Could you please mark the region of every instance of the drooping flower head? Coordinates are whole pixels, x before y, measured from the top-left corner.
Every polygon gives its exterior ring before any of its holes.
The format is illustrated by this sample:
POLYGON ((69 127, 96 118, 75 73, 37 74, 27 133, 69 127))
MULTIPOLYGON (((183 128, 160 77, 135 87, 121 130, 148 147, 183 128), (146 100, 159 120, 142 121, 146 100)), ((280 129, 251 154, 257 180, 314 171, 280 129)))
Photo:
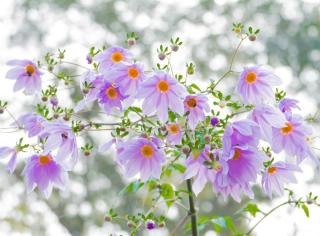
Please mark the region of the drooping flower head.
POLYGON ((256 123, 251 120, 247 119, 243 119, 245 120, 236 121, 232 123, 231 123, 226 127, 225 132, 223 136, 223 146, 224 156, 229 156, 232 154, 228 153, 232 150, 232 147, 237 146, 245 146, 249 145, 255 147, 258 145, 261 134, 260 133, 260 129, 256 123))
POLYGON ((13 90, 16 92, 17 91, 24 89, 25 94, 30 95, 35 93, 41 91, 41 77, 40 79, 41 73, 36 64, 29 60, 12 60, 7 63, 7 65, 15 67, 11 69, 6 73, 6 78, 14 80, 16 80, 13 90))
POLYGON ((122 110, 122 104, 121 102, 127 97, 123 95, 122 94, 117 86, 116 87, 110 83, 109 82, 105 82, 103 86, 101 87, 99 92, 98 95, 98 99, 99 104, 104 110, 107 114, 110 114, 113 108, 115 107, 119 109, 120 110, 122 110))
POLYGON ((204 150, 200 153, 191 153, 188 158, 186 162, 186 171, 184 175, 184 179, 189 179, 193 177, 194 179, 192 187, 193 191, 197 195, 202 191, 208 181, 213 182, 215 181, 216 173, 222 171, 226 174, 228 170, 225 160, 218 160, 217 157, 220 153, 211 153, 209 146, 206 146, 204 150), (212 168, 209 168, 209 166, 205 165, 205 161, 212 161, 210 156, 211 154, 213 159, 214 159, 212 168))
POLYGON ((159 179, 162 167, 161 166, 162 163, 165 162, 165 156, 162 150, 158 148, 155 142, 150 139, 146 138, 142 138, 138 137, 140 138, 135 138, 118 145, 117 148, 120 148, 122 150, 117 152, 117 158, 124 169, 127 177, 132 177, 139 173, 142 181, 146 181, 151 177, 159 179))
POLYGON ((6 157, 10 155, 11 156, 7 164, 7 169, 11 175, 14 171, 16 167, 17 161, 17 152, 15 148, 7 147, 0 147, 0 159, 6 158, 6 157))
POLYGON ((205 118, 205 112, 209 112, 210 110, 207 97, 201 94, 197 94, 199 95, 188 95, 184 100, 184 106, 185 112, 189 112, 188 117, 187 115, 188 123, 191 129, 195 129, 198 123, 204 120, 205 118))
POLYGON ((25 132, 27 132, 29 137, 33 137, 38 135, 43 130, 45 126, 47 121, 42 117, 38 115, 31 113, 30 113, 20 117, 17 121, 18 123, 22 125, 25 132))
POLYGON ((109 48, 95 56, 94 59, 100 63, 99 69, 101 73, 106 74, 107 74, 110 69, 112 66, 121 62, 127 61, 131 58, 131 54, 128 50, 121 47, 115 46, 109 48))
POLYGON ((263 175, 262 180, 262 187, 264 192, 271 198, 273 192, 280 196, 283 194, 284 184, 292 183, 296 183, 296 179, 294 175, 294 172, 301 172, 301 170, 298 166, 280 161, 280 162, 273 163, 272 165, 267 168, 263 175))
POLYGON ((210 124, 213 126, 217 126, 219 123, 219 118, 215 117, 212 117, 210 121, 210 124))
POLYGON ((285 98, 283 99, 279 102, 279 108, 281 111, 282 112, 289 116, 293 115, 292 114, 292 109, 295 108, 300 109, 300 107, 296 104, 298 104, 298 100, 294 99, 285 98))
POLYGON ((266 156, 261 152, 255 148, 250 146, 236 146, 226 153, 223 153, 224 156, 225 154, 230 155, 225 157, 228 170, 218 172, 214 181, 213 186, 216 191, 221 193, 225 198, 230 195, 237 201, 241 200, 240 196, 242 191, 243 192, 252 199, 253 193, 251 189, 251 183, 255 182, 260 169, 263 167, 263 163, 266 159, 266 156))
POLYGON ((265 69, 260 66, 253 66, 251 67, 245 67, 244 71, 241 74, 236 89, 238 94, 240 94, 243 100, 247 103, 257 105, 262 103, 265 101, 274 101, 274 95, 272 87, 280 84, 279 78, 271 72, 265 69))
POLYGON ((287 117, 286 125, 281 128, 273 128, 272 133, 273 137, 272 148, 275 153, 280 153, 283 149, 289 156, 296 156, 298 164, 303 161, 306 157, 310 157, 312 159, 319 165, 319 159, 315 156, 308 143, 308 137, 312 134, 312 130, 309 126, 305 124, 302 117, 297 115, 292 115, 294 116, 287 117))
POLYGON ((144 100, 142 106, 144 115, 151 115, 156 111, 160 121, 164 122, 168 120, 168 108, 177 113, 183 116, 184 108, 182 98, 185 94, 185 88, 178 84, 177 80, 173 79, 167 73, 161 72, 156 72, 155 74, 146 80, 144 82, 141 86, 141 88, 137 94, 138 98, 143 98, 144 100))
POLYGON ((181 126, 177 123, 171 123, 167 124, 166 128, 168 132, 168 134, 166 138, 167 142, 173 145, 177 145, 181 144, 182 135, 182 131, 181 126))
POLYGON ((150 220, 147 220, 145 224, 146 224, 146 228, 149 230, 155 229, 157 225, 156 224, 154 221, 149 219, 150 220))
POLYGON ((47 123, 44 129, 40 135, 47 137, 46 141, 44 145, 44 153, 50 153, 55 150, 57 151, 55 156, 55 160, 60 163, 68 170, 72 169, 78 161, 79 157, 78 149, 77 144, 76 138, 71 128, 61 122, 50 122, 52 123, 47 123))
POLYGON ((106 76, 109 82, 110 81, 115 84, 116 87, 119 87, 120 91, 122 94, 131 96, 136 94, 138 89, 139 88, 141 83, 143 82, 144 78, 143 66, 140 64, 136 63, 132 64, 123 63, 119 63, 112 67, 112 68, 106 76))
POLYGON ((44 195, 47 199, 51 195, 53 187, 59 188, 59 189, 63 190, 68 179, 68 175, 66 170, 60 164, 59 165, 49 153, 44 155, 34 155, 29 158, 24 169, 22 174, 25 178, 28 192, 32 191, 37 187, 44 195))
POLYGON ((286 120, 285 116, 279 111, 270 106, 266 105, 262 105, 257 107, 253 110, 249 116, 252 120, 256 122, 260 128, 261 136, 261 138, 270 143, 272 143, 272 128, 280 128, 285 126, 286 120))

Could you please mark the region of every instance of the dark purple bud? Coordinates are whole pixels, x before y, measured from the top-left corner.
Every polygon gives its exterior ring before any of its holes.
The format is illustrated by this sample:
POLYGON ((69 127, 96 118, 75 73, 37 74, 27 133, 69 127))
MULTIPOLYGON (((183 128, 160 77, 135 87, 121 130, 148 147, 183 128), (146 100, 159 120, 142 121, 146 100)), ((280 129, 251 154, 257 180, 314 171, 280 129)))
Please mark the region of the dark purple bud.
POLYGON ((204 138, 207 143, 211 141, 211 139, 210 135, 205 135, 205 137, 204 138))
POLYGON ((158 57, 160 60, 164 60, 166 57, 167 56, 163 53, 159 53, 158 56, 158 57))
POLYGON ((219 122, 219 119, 217 117, 213 117, 213 119, 212 117, 210 122, 212 126, 217 126, 219 122))
POLYGON ((58 105, 58 101, 57 97, 51 97, 50 100, 50 104, 51 102, 52 106, 56 107, 58 105))
POLYGON ((57 113, 53 115, 53 117, 54 119, 58 119, 59 117, 59 113, 58 115, 57 113))
POLYGON ((172 51, 177 52, 179 50, 179 46, 174 44, 175 45, 171 45, 171 47, 172 51))
POLYGON ((86 59, 88 64, 91 64, 93 61, 92 56, 89 54, 87 54, 86 59))
POLYGON ((146 223, 146 228, 150 230, 157 228, 156 227, 156 223, 152 220, 148 220, 146 223))
POLYGON ((112 221, 112 217, 108 215, 106 216, 105 216, 104 220, 107 222, 111 222, 112 221))
POLYGON ((133 224, 130 220, 128 223, 127 221, 127 226, 128 228, 132 228, 133 226, 133 224))
POLYGON ((3 114, 4 113, 4 109, 2 108, 0 108, 0 114, 3 114))

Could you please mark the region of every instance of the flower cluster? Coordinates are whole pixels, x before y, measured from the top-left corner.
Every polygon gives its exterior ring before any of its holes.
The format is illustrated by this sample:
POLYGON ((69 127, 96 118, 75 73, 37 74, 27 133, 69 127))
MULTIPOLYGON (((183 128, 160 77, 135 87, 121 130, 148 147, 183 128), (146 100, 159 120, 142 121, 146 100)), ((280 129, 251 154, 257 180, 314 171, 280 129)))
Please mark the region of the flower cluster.
MULTIPOLYGON (((282 82, 272 71, 261 65, 244 67, 235 86, 236 96, 225 95, 216 88, 225 75, 219 81, 211 81, 206 89, 202 91, 196 83, 189 84, 186 77, 173 73, 170 63, 151 72, 145 71, 142 63, 135 60, 133 54, 127 49, 117 46, 112 47, 100 50, 91 49, 87 57, 88 63, 94 67, 89 68, 82 74, 79 86, 84 96, 73 108, 63 107, 58 101, 56 86, 52 85, 41 93, 46 96, 37 106, 36 112, 26 114, 15 120, 18 129, 23 129, 29 138, 36 138, 36 144, 22 144, 22 139, 13 147, 0 147, 0 158, 10 157, 7 166, 9 172, 13 173, 17 165, 19 154, 31 147, 32 152, 22 172, 29 192, 37 188, 48 198, 54 187, 64 190, 68 177, 68 172, 73 170, 80 158, 78 143, 82 133, 91 130, 110 130, 112 139, 101 145, 99 150, 102 154, 114 146, 116 151, 116 162, 127 178, 138 178, 145 183, 154 182, 163 198, 172 198, 175 193, 171 184, 165 183, 167 174, 174 169, 178 170, 184 179, 188 181, 193 180, 192 189, 197 196, 209 182, 214 191, 226 198, 230 196, 237 201, 241 201, 243 193, 253 199, 252 187, 261 178, 262 191, 271 198, 274 193, 281 195, 286 184, 296 182, 295 173, 303 170, 298 166, 306 157, 319 162, 309 143, 312 130, 302 117, 294 112, 299 109, 298 101, 275 93, 274 88, 282 82), (111 123, 91 121, 81 116, 81 111, 85 109, 90 111, 92 102, 96 102, 102 111, 109 117, 120 117, 119 121, 111 123), (220 113, 227 105, 232 113, 225 115, 220 113), (45 104, 50 96, 50 105, 45 104), (290 157, 284 161, 283 155, 290 157), (60 113, 65 113, 62 120, 60 113), (102 129, 105 125, 110 127, 102 129)), ((41 64, 26 60, 13 60, 7 64, 14 67, 9 70, 5 77, 16 80, 13 91, 23 90, 27 96, 41 91, 41 64)), ((160 61, 178 50, 181 43, 178 38, 170 49, 161 45, 158 51, 160 61)), ((87 144, 80 148, 89 157, 94 146, 87 144)), ((154 229, 157 224, 147 217, 146 229, 154 229)), ((191 62, 187 67, 187 74, 194 74, 194 66, 191 62)), ((68 82, 69 76, 60 76, 59 79, 68 82)), ((53 59, 50 66, 62 63, 53 59)), ((133 219, 136 225, 140 224, 133 219)))

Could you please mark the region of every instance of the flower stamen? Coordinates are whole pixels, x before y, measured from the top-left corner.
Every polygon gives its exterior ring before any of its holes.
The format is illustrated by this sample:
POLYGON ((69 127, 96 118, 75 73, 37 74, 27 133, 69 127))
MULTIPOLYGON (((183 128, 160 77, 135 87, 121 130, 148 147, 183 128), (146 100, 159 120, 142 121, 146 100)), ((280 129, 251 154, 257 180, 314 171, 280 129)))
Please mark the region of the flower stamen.
POLYGON ((287 122, 285 127, 281 128, 281 131, 282 135, 288 135, 292 133, 293 131, 293 125, 291 123, 287 122))
POLYGON ((132 79, 136 79, 139 75, 140 74, 138 69, 133 67, 129 68, 128 72, 128 76, 132 79))
POLYGON ((118 97, 118 93, 116 89, 112 87, 110 87, 105 90, 105 94, 106 94, 108 98, 113 100, 117 98, 118 97))
POLYGON ((255 72, 248 72, 245 78, 245 80, 248 84, 252 84, 257 80, 257 76, 255 72))
POLYGON ((119 52, 114 52, 111 56, 111 58, 114 63, 118 63, 123 60, 123 54, 119 52))
POLYGON ((46 165, 52 162, 52 157, 48 155, 43 155, 45 156, 39 156, 39 164, 44 165, 46 165))
POLYGON ((153 146, 151 146, 147 144, 146 144, 142 146, 140 150, 140 151, 143 156, 143 157, 147 158, 147 159, 152 157, 154 153, 154 151, 152 147, 153 146))
POLYGON ((36 71, 35 67, 31 64, 29 64, 25 66, 25 70, 28 75, 28 76, 32 76, 35 72, 36 71))
POLYGON ((163 80, 162 80, 158 82, 157 87, 160 92, 165 93, 169 91, 169 83, 163 80))

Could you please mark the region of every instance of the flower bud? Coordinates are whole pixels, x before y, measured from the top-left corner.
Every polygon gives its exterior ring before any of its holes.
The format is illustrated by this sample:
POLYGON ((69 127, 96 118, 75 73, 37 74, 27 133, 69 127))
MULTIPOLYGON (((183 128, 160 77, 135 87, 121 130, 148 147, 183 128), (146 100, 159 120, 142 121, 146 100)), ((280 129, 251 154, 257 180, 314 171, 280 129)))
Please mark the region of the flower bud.
POLYGON ((133 222, 129 221, 127 223, 127 227, 130 228, 132 228, 134 226, 133 222))
POLYGON ((46 96, 44 96, 40 99, 44 102, 47 102, 48 101, 48 97, 46 96))
POLYGON ((235 29, 234 27, 234 32, 236 33, 240 33, 241 32, 241 28, 240 27, 236 27, 235 29))
POLYGON ((127 41, 128 46, 132 46, 136 44, 136 42, 135 38, 129 38, 127 41))
POLYGON ((88 150, 84 151, 84 153, 85 156, 90 156, 91 154, 92 153, 88 150))
POLYGON ((207 143, 211 141, 211 139, 210 135, 205 135, 204 140, 205 138, 205 142, 207 142, 207 143))
POLYGON ((212 117, 214 118, 211 118, 210 122, 212 126, 217 126, 219 122, 219 119, 216 117, 212 117))
POLYGON ((57 97, 51 97, 50 100, 51 105, 55 107, 58 105, 58 101, 57 97))
POLYGON ((225 106, 226 105, 224 101, 220 101, 219 106, 222 110, 225 106))
POLYGON ((188 67, 187 72, 187 74, 192 75, 194 74, 194 68, 192 67, 188 67))
POLYGON ((112 217, 108 215, 107 214, 104 218, 105 221, 107 222, 111 222, 112 221, 112 217))
POLYGON ((59 114, 55 113, 53 116, 54 119, 58 119, 59 118, 59 114))
POLYGON ((93 61, 93 59, 91 55, 89 54, 87 54, 86 59, 88 64, 91 64, 93 61))
POLYGON ((179 46, 175 44, 171 45, 171 47, 172 51, 177 52, 179 50, 179 46))
POLYGON ((251 41, 255 41, 257 37, 256 36, 255 34, 251 35, 249 37, 250 42, 251 41))
POLYGON ((69 121, 70 120, 69 116, 66 115, 62 118, 66 121, 69 121))
POLYGON ((163 53, 161 51, 158 55, 158 57, 160 60, 164 60, 166 57, 167 56, 163 53))
POLYGON ((85 88, 81 91, 85 94, 88 94, 89 93, 89 89, 85 88))
POLYGON ((165 226, 165 222, 160 222, 158 226, 160 228, 166 227, 165 226))
POLYGON ((4 109, 2 108, 0 108, 0 114, 3 114, 4 113, 4 109))
POLYGON ((163 126, 159 129, 162 129, 160 130, 164 132, 167 131, 167 127, 165 126, 163 126))
POLYGON ((150 230, 157 228, 156 227, 156 223, 152 220, 147 220, 146 224, 146 228, 150 230))
POLYGON ((190 150, 191 149, 187 146, 183 146, 182 148, 182 152, 186 155, 189 154, 190 150))

